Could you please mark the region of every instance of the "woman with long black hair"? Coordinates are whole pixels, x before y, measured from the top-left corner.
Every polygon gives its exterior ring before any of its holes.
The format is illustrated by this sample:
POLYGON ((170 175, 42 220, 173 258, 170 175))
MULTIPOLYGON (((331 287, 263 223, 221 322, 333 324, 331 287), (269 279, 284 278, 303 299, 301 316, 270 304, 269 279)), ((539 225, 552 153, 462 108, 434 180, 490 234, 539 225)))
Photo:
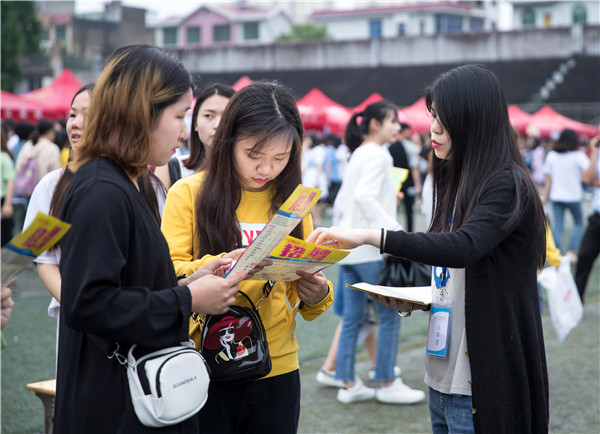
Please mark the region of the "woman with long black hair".
MULTIPOLYGON (((427 107, 431 114, 434 196, 433 218, 427 234, 371 229, 317 229, 307 240, 319 243, 334 240, 332 247, 350 248, 369 243, 387 253, 433 266, 431 315, 425 361, 431 419, 433 432, 547 432, 549 415, 547 367, 537 292, 537 271, 545 261, 545 218, 540 198, 519 153, 509 121, 505 96, 497 77, 484 66, 464 65, 440 75, 426 93, 427 107)), ((375 298, 406 316, 419 305, 383 297, 375 298)))

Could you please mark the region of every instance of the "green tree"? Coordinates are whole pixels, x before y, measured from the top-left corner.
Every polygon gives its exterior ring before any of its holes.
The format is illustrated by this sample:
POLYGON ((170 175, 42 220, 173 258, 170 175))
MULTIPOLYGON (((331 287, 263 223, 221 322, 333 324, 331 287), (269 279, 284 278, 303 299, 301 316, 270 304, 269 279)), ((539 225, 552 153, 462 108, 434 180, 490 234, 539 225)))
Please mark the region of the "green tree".
POLYGON ((276 41, 296 41, 319 40, 326 40, 330 38, 325 25, 305 24, 300 24, 296 25, 293 25, 290 33, 282 34, 276 38, 276 41))
POLYGON ((21 78, 21 70, 19 60, 20 56, 27 54, 36 54, 40 52, 40 44, 43 30, 41 24, 38 20, 36 15, 35 6, 33 1, 8 1, 4 0, 0 2, 1 32, 1 54, 1 88, 4 90, 12 91, 21 78))

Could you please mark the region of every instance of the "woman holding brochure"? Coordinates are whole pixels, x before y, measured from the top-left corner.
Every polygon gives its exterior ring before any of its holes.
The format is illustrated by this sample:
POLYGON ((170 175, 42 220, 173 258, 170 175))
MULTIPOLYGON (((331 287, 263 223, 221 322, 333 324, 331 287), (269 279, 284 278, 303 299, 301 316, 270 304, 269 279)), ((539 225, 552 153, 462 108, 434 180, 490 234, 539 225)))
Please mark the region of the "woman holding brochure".
MULTIPOLYGON (((273 82, 256 82, 237 92, 229 102, 215 135, 206 171, 182 179, 169 189, 161 228, 169 243, 171 257, 178 275, 189 275, 203 265, 232 251, 234 257, 257 236, 301 181, 300 161, 303 131, 302 123, 293 97, 285 87, 273 82)), ((296 308, 305 320, 312 320, 326 310, 333 300, 331 286, 321 271, 315 274, 296 271, 300 278, 293 282, 254 280, 241 282, 240 288, 257 306, 266 331, 272 364, 272 371, 263 379, 227 385, 211 382, 207 403, 199 413, 201 432, 214 433, 261 432, 297 432, 300 404, 300 384, 297 342, 294 335, 296 308)), ((313 229, 309 213, 290 235, 301 239, 313 229)), ((196 343, 200 342, 199 325, 191 321, 190 333, 196 343)), ((250 306, 241 294, 236 296, 236 305, 250 306)))
POLYGON ((238 284, 247 274, 241 273, 226 278, 210 275, 201 277, 197 274, 178 281, 169 256, 168 247, 150 207, 140 190, 139 177, 148 171, 148 165, 163 165, 168 161, 181 139, 188 138, 184 117, 192 102, 191 77, 182 64, 161 50, 151 46, 135 45, 119 48, 111 57, 97 80, 86 121, 85 132, 72 151, 74 157, 68 166, 74 174, 63 200, 59 217, 73 226, 61 241, 60 277, 62 281, 58 362, 54 425, 54 433, 131 432, 199 433, 198 421, 194 416, 178 424, 156 429, 142 425, 134 410, 125 369, 113 354, 118 342, 120 355, 126 354, 133 343, 150 351, 175 345, 188 339, 188 319, 191 312, 201 310, 222 313, 233 303, 238 284))
MULTIPOLYGON (((433 432, 548 432, 548 384, 542 328, 537 296, 537 269, 544 265, 545 245, 545 219, 540 199, 519 153, 509 121, 504 93, 496 76, 483 66, 465 65, 440 75, 426 93, 427 107, 431 114, 431 134, 434 153, 434 202, 433 217, 428 233, 411 233, 381 229, 319 229, 309 236, 309 241, 320 243, 336 239, 333 245, 341 249, 369 245, 396 256, 433 265, 432 303, 425 361, 431 419, 433 432)), ((408 316, 413 309, 424 309, 421 305, 378 296, 378 300, 408 316)))

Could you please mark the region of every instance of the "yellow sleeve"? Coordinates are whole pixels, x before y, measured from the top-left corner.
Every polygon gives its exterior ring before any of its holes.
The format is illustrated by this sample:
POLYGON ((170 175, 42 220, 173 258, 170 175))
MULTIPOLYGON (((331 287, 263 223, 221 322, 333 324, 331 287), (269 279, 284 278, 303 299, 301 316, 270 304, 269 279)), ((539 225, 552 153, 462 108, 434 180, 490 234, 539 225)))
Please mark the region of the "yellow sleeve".
POLYGON ((552 234, 547 224, 546 226, 546 260, 551 266, 555 267, 559 267, 561 262, 561 255, 560 250, 556 247, 554 239, 552 234))
POLYGON ((219 256, 207 255, 199 259, 195 258, 194 250, 195 218, 195 200, 200 184, 200 179, 197 174, 177 182, 169 189, 163 213, 161 228, 169 246, 171 256, 177 276, 189 276, 204 265, 219 256))
MULTIPOLYGON (((310 321, 314 319, 330 307, 329 306, 333 303, 333 292, 332 283, 327 279, 328 291, 327 295, 322 300, 315 304, 311 305, 306 305, 299 311, 301 314, 304 320, 310 321)), ((284 282, 286 290, 286 294, 291 306, 294 307, 299 300, 297 289, 297 281, 292 282, 284 282)), ((313 229, 312 218, 310 214, 307 214, 302 221, 304 238, 306 239, 313 229)))

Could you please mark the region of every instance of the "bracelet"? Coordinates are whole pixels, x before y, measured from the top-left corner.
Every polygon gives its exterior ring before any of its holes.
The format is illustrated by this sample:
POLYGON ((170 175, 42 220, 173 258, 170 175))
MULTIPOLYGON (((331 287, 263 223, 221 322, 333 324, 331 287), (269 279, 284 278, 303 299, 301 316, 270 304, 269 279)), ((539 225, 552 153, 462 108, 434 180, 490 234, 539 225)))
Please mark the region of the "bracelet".
POLYGON ((411 314, 413 310, 414 304, 411 303, 411 307, 409 311, 407 312, 402 312, 398 311, 399 316, 406 318, 411 316, 411 314))
POLYGON ((384 233, 385 235, 385 229, 383 228, 381 228, 380 245, 380 254, 383 254, 384 252, 384 246, 385 238, 384 233))

